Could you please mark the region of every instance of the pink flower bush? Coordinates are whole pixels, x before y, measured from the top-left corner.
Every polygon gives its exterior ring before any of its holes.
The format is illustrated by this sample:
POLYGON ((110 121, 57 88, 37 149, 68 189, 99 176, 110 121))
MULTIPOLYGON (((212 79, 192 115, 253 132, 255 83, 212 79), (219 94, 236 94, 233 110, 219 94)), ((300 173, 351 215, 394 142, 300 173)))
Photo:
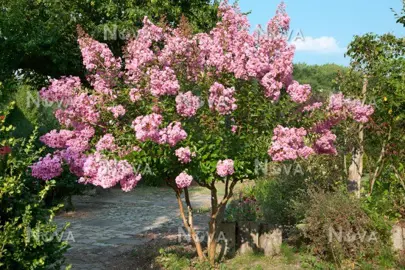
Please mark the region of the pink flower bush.
POLYGON ((219 160, 216 167, 217 174, 222 177, 224 177, 229 176, 234 174, 234 161, 230 159, 225 159, 227 160, 219 160))
POLYGON ((53 155, 49 154, 42 158, 36 163, 31 166, 32 174, 32 176, 46 181, 52 179, 61 175, 63 171, 62 166, 62 162, 61 158, 57 155, 51 156, 53 155))
POLYGON ((195 115, 200 105, 200 101, 199 97, 193 95, 191 91, 189 91, 185 93, 179 93, 175 99, 176 103, 176 109, 178 114, 184 117, 191 117, 195 115))
POLYGON ((193 156, 194 158, 196 155, 193 151, 192 153, 189 147, 181 147, 175 151, 175 155, 177 156, 180 163, 186 164, 191 162, 193 156))
POLYGON ((311 88, 308 84, 302 85, 295 81, 291 84, 290 84, 287 90, 287 92, 290 96, 293 101, 297 103, 303 103, 307 101, 311 93, 311 88))
MULTIPOLYGON (((362 123, 366 123, 373 112, 373 108, 339 94, 332 96, 329 104, 316 103, 310 104, 311 87, 292 80, 293 68, 294 46, 289 45, 285 35, 288 31, 290 19, 286 13, 284 5, 280 5, 275 16, 267 25, 267 33, 251 33, 247 17, 236 7, 231 7, 225 0, 219 7, 219 20, 213 29, 206 33, 192 34, 181 28, 173 29, 167 25, 161 29, 145 17, 136 37, 128 42, 124 49, 124 59, 116 58, 107 45, 99 42, 79 30, 79 43, 84 65, 88 72, 87 83, 81 83, 79 77, 65 77, 51 81, 49 87, 41 90, 40 94, 43 99, 62 104, 54 113, 62 128, 58 131, 54 130, 41 137, 42 142, 55 150, 53 156, 47 156, 32 166, 32 173, 35 177, 47 180, 62 173, 62 165, 68 165, 71 172, 80 177, 80 182, 108 188, 118 184, 126 192, 135 187, 142 177, 131 166, 140 165, 149 156, 152 160, 163 159, 156 164, 171 164, 162 171, 167 172, 167 181, 174 181, 180 189, 189 186, 194 177, 183 172, 176 179, 178 162, 190 167, 195 165, 191 161, 194 156, 189 147, 176 148, 179 143, 192 146, 200 152, 206 170, 193 170, 195 182, 211 178, 215 168, 207 168, 216 164, 216 172, 219 176, 250 177, 251 168, 239 168, 235 171, 234 162, 248 158, 241 150, 229 151, 230 146, 246 150, 257 137, 270 136, 273 128, 273 142, 267 152, 275 162, 308 157, 313 154, 336 154, 333 143, 337 140, 331 129, 342 121, 351 118, 362 123), (274 111, 270 107, 275 105, 285 90, 298 109, 303 107, 302 111, 316 111, 325 108, 325 118, 316 121, 308 132, 303 128, 276 127, 266 115, 274 111), (236 154, 230 159, 217 161, 222 152, 236 154)), ((252 149, 263 153, 267 150, 267 146, 262 149, 252 149)))
POLYGON ((183 172, 177 176, 175 180, 177 187, 180 189, 186 188, 190 186, 193 180, 193 177, 184 172, 183 172))
POLYGON ((274 134, 272 139, 273 143, 268 152, 274 161, 294 160, 300 157, 307 158, 315 152, 312 148, 305 145, 304 139, 307 134, 306 130, 302 128, 289 128, 283 127, 279 125, 274 131, 274 134))
POLYGON ((237 105, 235 104, 236 100, 233 96, 235 92, 235 88, 225 88, 222 84, 215 82, 213 86, 212 85, 209 91, 210 92, 209 99, 209 105, 210 109, 215 110, 220 114, 223 115, 229 114, 237 108, 237 105))

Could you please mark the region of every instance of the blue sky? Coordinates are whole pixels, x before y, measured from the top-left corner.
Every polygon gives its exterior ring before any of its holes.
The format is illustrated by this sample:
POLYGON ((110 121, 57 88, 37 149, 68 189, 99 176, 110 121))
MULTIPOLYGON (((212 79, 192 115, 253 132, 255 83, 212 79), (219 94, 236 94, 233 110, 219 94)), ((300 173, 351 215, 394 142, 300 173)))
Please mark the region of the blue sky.
MULTIPOLYGON (((285 0, 287 7, 287 11, 291 18, 291 27, 293 38, 299 31, 305 36, 305 42, 297 45, 297 49, 294 62, 305 62, 309 64, 316 64, 335 63, 343 65, 349 65, 349 59, 343 57, 347 46, 353 38, 354 35, 361 35, 370 32, 381 34, 389 32, 396 34, 398 36, 404 36, 405 28, 398 24, 391 9, 392 8, 398 12, 402 9, 402 0, 285 0)), ((243 12, 251 11, 249 19, 253 29, 259 24, 265 26, 270 18, 274 15, 276 8, 280 1, 272 0, 239 0, 239 4, 243 12)))

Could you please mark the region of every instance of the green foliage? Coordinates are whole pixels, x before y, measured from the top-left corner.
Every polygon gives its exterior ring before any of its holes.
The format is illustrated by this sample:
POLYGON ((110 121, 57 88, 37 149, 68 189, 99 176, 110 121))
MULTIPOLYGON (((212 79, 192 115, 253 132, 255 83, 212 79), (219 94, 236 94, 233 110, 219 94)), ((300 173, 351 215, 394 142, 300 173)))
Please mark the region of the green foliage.
POLYGON ((302 84, 310 84, 314 93, 317 95, 321 95, 325 96, 333 92, 335 87, 335 80, 340 72, 345 72, 348 68, 334 64, 314 65, 308 65, 304 63, 298 63, 294 65, 294 71, 293 75, 295 80, 296 80, 302 84))
POLYGON ((251 221, 258 221, 262 220, 262 212, 256 199, 253 190, 246 189, 239 192, 238 197, 233 199, 227 206, 225 213, 225 221, 228 222, 251 221))
POLYGON ((370 217, 363 208, 359 200, 342 192, 327 193, 314 190, 310 195, 310 199, 307 205, 304 221, 305 227, 303 228, 304 234, 310 241, 310 246, 313 252, 322 258, 330 261, 340 266, 346 260, 362 260, 374 263, 379 256, 386 256, 386 252, 385 247, 390 247, 390 233, 389 226, 380 218, 376 221, 377 216, 370 217))
MULTIPOLYGON (((15 127, 5 124, 5 119, 1 119, 0 124, 0 147, 3 151, 0 155, 0 250, 0 268, 5 269, 59 269, 64 261, 63 254, 67 248, 67 244, 60 241, 59 233, 56 224, 52 222, 55 213, 61 206, 49 209, 44 206, 44 198, 55 183, 54 181, 50 181, 43 187, 30 177, 28 168, 40 155, 42 151, 37 149, 34 143, 37 138, 37 130, 28 140, 17 139, 12 136, 15 127), (5 147, 10 150, 4 152, 5 147)), ((14 105, 13 102, 5 112, 0 112, 0 115, 8 116, 14 105)))

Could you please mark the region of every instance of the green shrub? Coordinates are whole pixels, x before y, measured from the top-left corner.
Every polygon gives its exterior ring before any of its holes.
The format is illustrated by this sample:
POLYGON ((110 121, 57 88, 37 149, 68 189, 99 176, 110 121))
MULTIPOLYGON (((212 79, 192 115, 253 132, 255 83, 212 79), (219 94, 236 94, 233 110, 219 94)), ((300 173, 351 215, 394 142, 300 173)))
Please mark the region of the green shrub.
POLYGON ((56 225, 52 220, 55 212, 60 206, 48 210, 44 204, 44 198, 53 185, 53 181, 47 182, 44 188, 38 188, 37 181, 30 177, 28 168, 40 155, 40 151, 36 150, 34 143, 37 138, 37 131, 27 140, 12 138, 14 127, 5 124, 5 118, 14 105, 13 103, 5 113, 0 112, 0 235, 0 269, 59 269, 64 261, 63 254, 67 248, 67 244, 60 241, 60 235, 56 225))
POLYGON ((326 260, 332 261, 339 265, 345 260, 362 260, 372 262, 382 256, 387 256, 386 249, 390 242, 390 236, 389 227, 382 219, 376 220, 376 217, 370 217, 363 208, 360 200, 356 199, 349 195, 339 191, 331 193, 317 190, 310 193, 310 198, 305 215, 304 221, 305 225, 303 229, 305 237, 309 238, 312 251, 317 255, 326 260))
POLYGON ((262 212, 260 208, 256 198, 254 194, 254 189, 250 188, 246 188, 240 192, 235 199, 233 199, 228 205, 225 211, 225 222, 251 221, 257 221, 262 220, 262 212))

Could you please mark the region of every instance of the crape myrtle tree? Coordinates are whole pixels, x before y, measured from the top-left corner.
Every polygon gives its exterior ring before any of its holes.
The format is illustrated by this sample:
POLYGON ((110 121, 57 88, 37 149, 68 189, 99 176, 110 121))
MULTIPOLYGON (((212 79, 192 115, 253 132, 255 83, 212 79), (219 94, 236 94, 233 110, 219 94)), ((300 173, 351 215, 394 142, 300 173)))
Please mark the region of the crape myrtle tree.
POLYGON ((218 226, 222 220, 225 208, 232 196, 236 184, 245 179, 255 179, 255 160, 270 157, 276 162, 310 157, 316 154, 337 154, 333 144, 336 138, 331 129, 337 124, 350 118, 360 122, 367 122, 373 111, 371 107, 337 94, 323 103, 310 101, 311 89, 309 85, 301 85, 292 79, 294 47, 289 45, 285 36, 289 28, 289 18, 282 3, 268 25, 268 35, 251 34, 247 17, 236 8, 224 2, 219 9, 219 23, 208 33, 192 34, 186 22, 174 29, 166 25, 156 26, 146 17, 136 38, 130 41, 125 48, 124 61, 114 56, 107 46, 93 39, 80 29, 79 43, 91 88, 85 87, 77 77, 64 77, 52 81, 49 87, 41 91, 41 97, 49 101, 62 102, 63 107, 55 111, 55 115, 63 127, 60 131, 55 130, 43 136, 40 141, 57 150, 41 159, 32 166, 32 175, 45 180, 57 177, 62 173, 62 166, 67 166, 80 178, 78 182, 109 188, 119 183, 124 191, 132 190, 143 177, 145 182, 149 180, 149 175, 142 175, 135 168, 147 164, 174 190, 184 225, 191 235, 200 259, 207 257, 193 227, 193 211, 188 189, 193 181, 210 190, 212 211, 209 225, 208 258, 211 264, 215 263, 216 239, 219 233, 218 226), (218 197, 217 185, 220 181, 224 183, 224 196, 218 197))

